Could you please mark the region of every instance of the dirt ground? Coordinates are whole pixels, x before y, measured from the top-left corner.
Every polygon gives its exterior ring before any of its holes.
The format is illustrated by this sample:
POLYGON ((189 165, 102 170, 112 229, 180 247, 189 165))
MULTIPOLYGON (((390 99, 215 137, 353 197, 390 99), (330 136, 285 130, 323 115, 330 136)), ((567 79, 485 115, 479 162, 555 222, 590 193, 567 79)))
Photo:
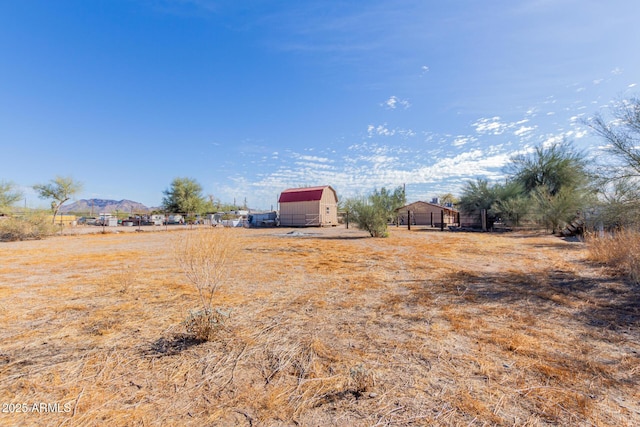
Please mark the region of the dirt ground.
POLYGON ((640 296, 638 289, 600 266, 587 263, 585 244, 534 233, 459 233, 392 228, 389 239, 373 239, 357 229, 329 228, 325 229, 233 229, 239 247, 228 278, 219 289, 215 305, 231 314, 226 327, 210 342, 198 342, 186 333, 183 322, 198 305, 197 293, 176 264, 176 241, 194 230, 57 236, 43 241, 0 243, 0 425, 90 426, 95 425, 130 426, 226 425, 267 426, 551 425, 640 426, 640 296))

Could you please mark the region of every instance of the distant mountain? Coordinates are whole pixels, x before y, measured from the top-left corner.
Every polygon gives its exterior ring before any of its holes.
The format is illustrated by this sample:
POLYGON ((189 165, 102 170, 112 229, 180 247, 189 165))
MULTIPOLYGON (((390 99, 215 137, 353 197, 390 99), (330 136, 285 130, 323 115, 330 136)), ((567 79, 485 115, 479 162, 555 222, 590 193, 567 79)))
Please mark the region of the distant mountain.
POLYGON ((129 200, 122 200, 118 201, 114 200, 98 199, 82 199, 73 203, 63 205, 60 210, 62 213, 73 212, 85 212, 89 214, 97 215, 100 213, 106 213, 118 211, 120 212, 139 213, 148 212, 152 210, 141 203, 129 200))

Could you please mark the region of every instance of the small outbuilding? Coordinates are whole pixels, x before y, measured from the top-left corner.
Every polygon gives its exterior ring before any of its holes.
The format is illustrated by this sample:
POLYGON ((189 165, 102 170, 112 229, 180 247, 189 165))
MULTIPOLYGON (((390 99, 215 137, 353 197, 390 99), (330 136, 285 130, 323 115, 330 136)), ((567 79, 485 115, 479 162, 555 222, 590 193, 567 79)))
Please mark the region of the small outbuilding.
POLYGON ((451 207, 438 204, 421 201, 417 201, 397 209, 398 220, 401 225, 408 224, 409 219, 412 225, 429 225, 433 227, 437 227, 455 225, 459 225, 460 218, 458 210, 451 207), (408 217, 410 211, 410 219, 408 217))
POLYGON ((337 209, 338 199, 335 190, 330 186, 316 186, 318 187, 294 188, 285 190, 280 194, 279 203, 279 221, 281 226, 299 227, 326 226, 335 226, 338 224, 337 209))

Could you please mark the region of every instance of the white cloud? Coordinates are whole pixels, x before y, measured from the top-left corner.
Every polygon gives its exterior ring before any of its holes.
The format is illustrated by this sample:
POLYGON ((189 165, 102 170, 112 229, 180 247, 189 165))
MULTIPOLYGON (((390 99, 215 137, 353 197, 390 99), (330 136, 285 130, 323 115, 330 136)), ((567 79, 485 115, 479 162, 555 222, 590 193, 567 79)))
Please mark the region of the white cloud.
POLYGON ((378 136, 391 137, 395 135, 398 135, 404 138, 407 138, 416 136, 416 132, 411 129, 403 129, 399 128, 393 129, 388 128, 386 123, 377 126, 373 125, 367 125, 367 132, 368 138, 373 138, 374 136, 378 136))
POLYGON ((417 133, 411 129, 400 129, 396 132, 405 138, 417 136, 417 133))
POLYGON ((376 126, 372 125, 369 125, 367 129, 368 137, 371 138, 376 135, 381 136, 392 136, 395 134, 395 130, 391 130, 386 127, 386 122, 385 124, 376 126))
POLYGON ((472 124, 478 134, 488 134, 499 135, 505 132, 508 125, 500 121, 500 117, 496 116, 491 118, 482 118, 472 124))
POLYGON ((313 156, 305 155, 297 155, 296 153, 295 157, 301 160, 308 161, 306 162, 323 163, 331 163, 334 162, 330 159, 326 157, 313 156))
POLYGON ((459 135, 453 140, 452 145, 456 147, 462 146, 467 144, 468 143, 476 140, 475 138, 468 136, 459 135))
POLYGON ((547 135, 542 143, 542 144, 544 148, 548 148, 554 144, 558 144, 563 142, 563 141, 567 135, 563 134, 558 134, 554 135, 547 135))
MULTIPOLYGON (((493 145, 483 149, 475 148, 455 155, 451 150, 451 138, 448 145, 436 150, 424 151, 374 143, 366 141, 354 144, 336 153, 326 156, 311 156, 295 153, 290 153, 291 162, 286 163, 270 173, 260 177, 256 182, 245 182, 240 180, 255 199, 262 193, 269 204, 275 198, 274 194, 286 188, 307 185, 329 184, 336 188, 341 197, 350 197, 368 192, 382 186, 393 187, 404 183, 421 191, 430 190, 458 192, 466 180, 480 176, 493 180, 503 178, 502 168, 507 163, 514 152, 506 149, 504 145, 493 145)), ((452 140, 461 146, 475 140, 473 136, 458 135, 452 140)))
POLYGON ((408 109, 411 105, 408 100, 403 100, 395 96, 392 96, 388 99, 382 104, 380 105, 386 106, 387 109, 395 109, 399 107, 401 107, 405 109, 408 109))
POLYGON ((569 122, 572 124, 574 124, 582 118, 585 114, 583 113, 580 114, 572 116, 569 118, 569 122))
POLYGON ((585 136, 589 135, 589 131, 586 129, 575 130, 574 136, 576 139, 580 139, 585 137, 585 136))
MULTIPOLYGON (((366 127, 366 132, 360 140, 345 144, 347 137, 341 138, 341 144, 314 150, 301 149, 297 152, 279 150, 277 162, 272 160, 272 171, 260 177, 254 182, 246 182, 247 187, 254 198, 262 191, 269 202, 275 198, 273 194, 291 186, 331 184, 343 198, 366 193, 381 186, 392 187, 403 184, 412 190, 409 197, 414 200, 415 195, 450 191, 457 195, 467 180, 480 177, 492 180, 504 179, 504 167, 514 155, 531 152, 537 144, 545 147, 563 140, 585 138, 588 133, 579 121, 590 112, 580 110, 587 101, 569 104, 549 96, 533 107, 522 109, 520 117, 497 115, 489 115, 472 120, 466 132, 438 133, 422 129, 416 130, 391 126, 387 123, 377 124, 373 122, 366 127), (420 139, 411 144, 403 143, 403 138, 410 138, 420 134, 420 139), (552 107, 557 111, 547 111, 552 107)), ((385 107, 396 109, 402 105, 397 97, 390 97, 385 107)))
POLYGON ((521 137, 530 134, 534 129, 535 131, 535 127, 529 126, 521 126, 521 127, 513 132, 515 136, 521 137))

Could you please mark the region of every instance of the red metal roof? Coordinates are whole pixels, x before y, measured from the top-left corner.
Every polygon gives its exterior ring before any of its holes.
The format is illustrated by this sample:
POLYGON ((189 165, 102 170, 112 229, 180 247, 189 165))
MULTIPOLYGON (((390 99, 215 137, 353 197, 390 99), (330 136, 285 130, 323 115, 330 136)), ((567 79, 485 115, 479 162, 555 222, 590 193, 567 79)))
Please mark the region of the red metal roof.
POLYGON ((282 192, 279 199, 279 203, 295 202, 308 201, 316 201, 321 200, 324 189, 331 187, 327 186, 320 186, 318 187, 296 188, 287 189, 282 192))

